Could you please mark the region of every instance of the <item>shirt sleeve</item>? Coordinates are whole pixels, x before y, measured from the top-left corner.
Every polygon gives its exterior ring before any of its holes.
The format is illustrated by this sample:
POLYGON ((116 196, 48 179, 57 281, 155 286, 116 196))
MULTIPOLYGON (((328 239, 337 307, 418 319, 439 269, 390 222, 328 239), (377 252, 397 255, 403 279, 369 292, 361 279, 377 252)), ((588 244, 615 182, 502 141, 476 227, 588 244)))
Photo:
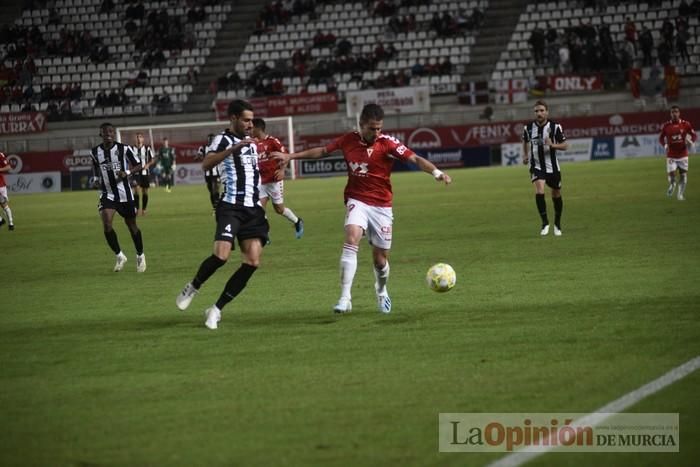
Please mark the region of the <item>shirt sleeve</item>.
POLYGON ((696 142, 697 140, 697 135, 691 123, 689 121, 687 124, 688 133, 691 137, 693 142, 696 142))
POLYGON ((340 150, 342 150, 343 142, 345 138, 345 135, 342 136, 337 138, 326 146, 324 151, 328 154, 340 150))
POLYGON ((141 164, 139 157, 138 157, 130 146, 125 146, 125 155, 131 165, 131 166, 135 166, 141 164))
POLYGON ((559 124, 557 124, 555 130, 555 143, 562 143, 566 141, 566 138, 564 134, 562 126, 559 124))
POLYGON ((217 135, 214 139, 209 147, 209 152, 221 152, 228 148, 229 144, 227 139, 222 135, 217 135))
POLYGON ((527 130, 527 125, 525 125, 524 127, 523 125, 522 141, 525 142, 529 142, 530 140, 529 134, 527 130))
POLYGON ((406 146, 400 141, 393 137, 388 137, 386 141, 389 149, 389 154, 393 157, 400 160, 406 160, 412 156, 416 153, 406 146))

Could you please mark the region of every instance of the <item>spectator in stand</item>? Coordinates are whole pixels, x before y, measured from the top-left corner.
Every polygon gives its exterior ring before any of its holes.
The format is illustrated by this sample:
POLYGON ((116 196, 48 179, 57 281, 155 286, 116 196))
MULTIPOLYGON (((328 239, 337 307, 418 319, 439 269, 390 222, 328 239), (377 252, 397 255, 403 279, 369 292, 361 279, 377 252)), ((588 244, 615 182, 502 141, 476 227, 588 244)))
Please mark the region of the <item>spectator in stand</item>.
POLYGON ((643 26, 642 31, 639 37, 639 41, 643 56, 642 66, 653 66, 652 52, 654 44, 654 40, 651 31, 645 26, 643 26))
POLYGON ((545 37, 544 33, 542 29, 537 26, 531 33, 528 42, 530 44, 533 57, 536 65, 540 65, 544 64, 545 46, 545 37))
POLYGON ((676 47, 676 51, 678 55, 678 60, 686 63, 690 63, 690 57, 687 44, 690 39, 690 35, 689 33, 687 24, 681 20, 684 18, 678 18, 677 21, 676 47))
POLYGON ((636 26, 633 20, 629 17, 627 17, 626 22, 624 27, 625 39, 628 43, 629 41, 632 45, 634 50, 635 55, 637 51, 636 45, 637 41, 637 33, 636 26))
POLYGON ((112 0, 103 0, 100 7, 100 13, 110 13, 114 10, 115 6, 114 1, 112 0))

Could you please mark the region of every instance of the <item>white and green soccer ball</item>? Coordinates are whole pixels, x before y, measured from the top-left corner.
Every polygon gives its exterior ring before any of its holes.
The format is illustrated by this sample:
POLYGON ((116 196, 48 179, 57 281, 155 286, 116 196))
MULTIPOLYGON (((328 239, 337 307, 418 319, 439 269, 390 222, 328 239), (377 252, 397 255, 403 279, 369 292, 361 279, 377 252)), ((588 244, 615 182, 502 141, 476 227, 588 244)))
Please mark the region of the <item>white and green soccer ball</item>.
POLYGON ((426 275, 426 280, 428 285, 432 290, 440 293, 449 291, 455 286, 456 280, 456 274, 453 268, 449 264, 443 263, 438 263, 430 267, 426 275))

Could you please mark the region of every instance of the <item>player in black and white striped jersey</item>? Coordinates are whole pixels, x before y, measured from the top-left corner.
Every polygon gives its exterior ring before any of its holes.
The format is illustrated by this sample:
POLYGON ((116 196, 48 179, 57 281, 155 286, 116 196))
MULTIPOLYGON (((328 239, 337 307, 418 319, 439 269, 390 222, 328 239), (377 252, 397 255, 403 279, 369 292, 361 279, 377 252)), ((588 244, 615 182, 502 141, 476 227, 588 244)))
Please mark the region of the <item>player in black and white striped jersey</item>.
POLYGON ((253 108, 248 102, 241 100, 233 100, 229 105, 230 128, 216 136, 210 145, 202 166, 205 170, 217 165, 224 188, 216 210, 216 228, 213 254, 203 261, 191 282, 187 283, 176 299, 176 304, 181 311, 186 309, 200 288, 228 259, 237 238, 241 252, 241 265, 229 279, 215 304, 206 310, 205 326, 210 329, 217 329, 221 316, 221 309, 238 295, 246 286, 249 279, 258 268, 263 248, 268 239, 269 225, 259 197, 260 172, 259 174, 257 146, 250 136, 253 126, 253 108))
POLYGON ((559 163, 556 155, 558 151, 564 151, 569 148, 561 125, 549 119, 547 103, 539 99, 534 106, 535 120, 525 125, 522 137, 523 143, 523 163, 530 166, 531 180, 535 189, 535 195, 536 205, 542 221, 540 234, 544 236, 549 233, 549 223, 544 192, 545 184, 550 187, 552 199, 555 209, 554 236, 562 236, 561 217, 563 209, 563 202, 561 194, 561 175, 559 163))
MULTIPOLYGON (((220 177, 217 164, 211 168, 206 170, 205 171, 205 181, 210 197, 210 202, 215 213, 220 195, 219 190, 220 177)), ((208 151, 209 146, 215 138, 215 134, 209 134, 208 139, 206 144, 199 147, 197 154, 197 160, 203 161, 208 151)))
POLYGON ((115 141, 115 129, 111 123, 103 123, 100 127, 100 132, 103 142, 91 150, 95 180, 101 190, 98 208, 103 225, 105 238, 116 256, 115 272, 121 271, 128 259, 121 249, 115 232, 112 225, 114 214, 118 213, 123 217, 132 237, 137 253, 137 272, 146 272, 146 263, 143 247, 142 234, 136 223, 136 205, 128 179, 132 171, 136 172, 142 168, 141 162, 129 146, 115 141))
POLYGON ((149 198, 149 190, 151 181, 150 168, 156 163, 151 147, 145 144, 144 134, 140 132, 136 134, 136 146, 133 147, 136 157, 141 161, 142 167, 140 171, 135 172, 132 176, 135 183, 136 194, 134 196, 136 208, 139 215, 146 215, 149 198))

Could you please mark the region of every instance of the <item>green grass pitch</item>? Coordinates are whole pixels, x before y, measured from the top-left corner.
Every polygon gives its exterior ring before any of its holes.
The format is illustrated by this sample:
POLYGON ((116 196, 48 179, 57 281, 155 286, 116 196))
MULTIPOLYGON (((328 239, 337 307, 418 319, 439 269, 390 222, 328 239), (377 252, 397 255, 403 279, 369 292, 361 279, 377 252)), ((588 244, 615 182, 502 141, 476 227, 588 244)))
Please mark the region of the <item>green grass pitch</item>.
MULTIPOLYGON (((500 458, 501 454, 438 453, 437 421, 439 412, 588 412, 622 396, 700 353, 700 181, 690 176, 686 202, 667 198, 663 160, 649 159, 568 164, 564 168, 564 236, 541 238, 532 187, 525 167, 452 170, 453 184, 447 188, 421 172, 394 174, 395 218, 389 289, 395 309, 387 317, 376 312, 369 245, 361 243, 351 315, 334 316, 331 310, 338 296, 338 265, 343 237, 342 178, 287 181, 285 203, 306 220, 305 238, 295 241, 292 225, 269 210, 272 241, 247 289, 226 308, 217 332, 203 327, 202 311, 215 301, 238 262, 238 254, 207 282, 187 312, 176 310, 174 298, 212 248, 213 223, 204 186, 177 186, 172 193, 152 189, 149 214, 138 219, 145 242, 148 272, 136 274, 134 246, 120 218, 115 223, 121 244, 130 259, 122 273, 113 273, 114 256, 105 243, 96 209, 97 192, 12 196, 16 231, 0 231, 0 466, 33 466, 479 466, 500 458), (451 263, 457 273, 457 286, 446 295, 429 291, 423 279, 428 266, 437 262, 451 263)), ((694 466, 700 458, 700 374, 695 373, 634 406, 629 411, 681 413, 681 449, 679 454, 546 454, 530 464, 540 466, 694 466)))

